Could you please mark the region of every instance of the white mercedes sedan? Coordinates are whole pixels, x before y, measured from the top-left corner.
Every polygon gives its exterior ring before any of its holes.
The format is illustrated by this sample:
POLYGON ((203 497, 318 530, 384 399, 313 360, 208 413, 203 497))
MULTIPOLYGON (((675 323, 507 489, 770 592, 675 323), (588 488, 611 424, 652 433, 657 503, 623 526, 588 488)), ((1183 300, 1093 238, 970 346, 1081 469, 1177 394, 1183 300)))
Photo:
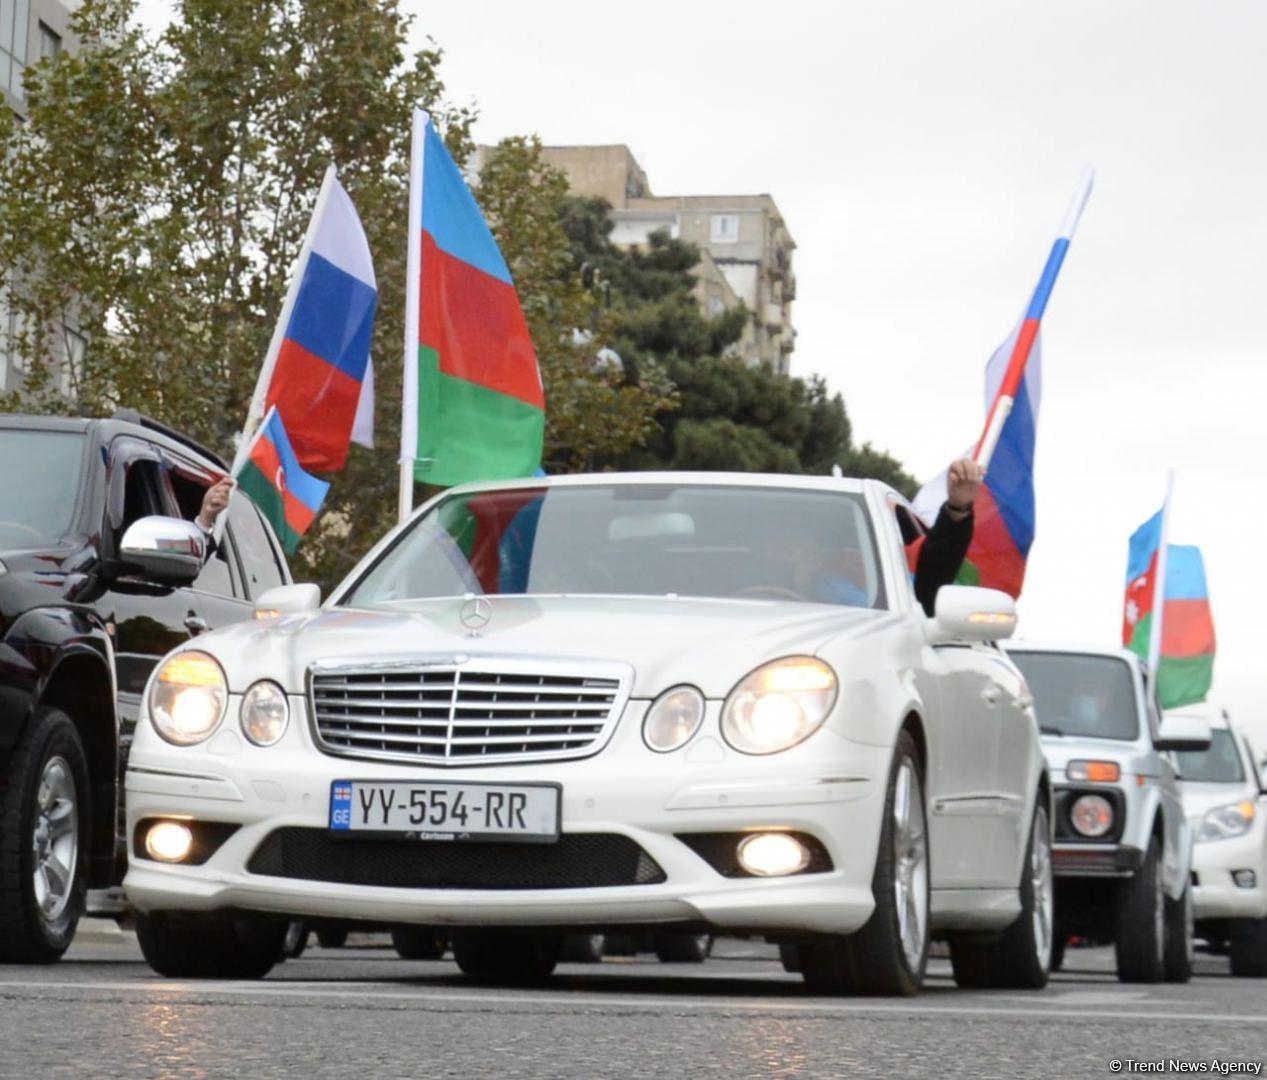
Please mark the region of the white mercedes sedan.
POLYGON ((1012 599, 992 590, 944 586, 931 619, 917 605, 907 560, 923 529, 902 497, 880 482, 797 476, 645 473, 576 476, 465 486, 440 494, 384 538, 321 606, 314 586, 288 586, 262 597, 257 620, 207 634, 167 657, 148 684, 125 779, 130 862, 125 884, 147 961, 166 976, 260 977, 276 962, 288 919, 359 921, 447 935, 462 972, 502 980, 543 978, 555 967, 563 934, 641 931, 759 935, 780 945, 785 964, 819 992, 913 994, 922 983, 930 939, 947 939, 960 985, 1038 987, 1046 983, 1052 942, 1051 793, 1031 701, 1019 671, 996 645, 1016 624, 1012 599))

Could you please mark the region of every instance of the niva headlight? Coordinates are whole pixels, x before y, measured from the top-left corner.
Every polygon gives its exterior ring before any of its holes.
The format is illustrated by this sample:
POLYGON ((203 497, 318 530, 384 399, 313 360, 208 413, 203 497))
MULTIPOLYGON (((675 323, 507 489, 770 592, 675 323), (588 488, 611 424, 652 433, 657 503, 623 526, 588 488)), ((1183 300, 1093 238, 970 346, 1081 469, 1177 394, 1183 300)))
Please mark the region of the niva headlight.
POLYGON ((228 695, 227 683, 220 665, 208 654, 196 651, 186 651, 170 656, 161 666, 151 684, 149 699, 150 718, 157 732, 167 741, 177 745, 193 745, 206 739, 217 729, 224 716, 228 695))
POLYGON ((1246 834, 1255 819, 1256 808, 1253 801, 1247 800, 1214 808, 1207 812, 1203 817, 1197 838, 1197 842, 1202 842, 1234 838, 1246 834))
POLYGON ((784 750, 804 740, 825 721, 836 700, 838 685, 835 673, 826 663, 811 656, 794 656, 774 661, 756 669, 735 686, 724 703, 721 719, 722 735, 734 749, 747 754, 767 754, 784 750))

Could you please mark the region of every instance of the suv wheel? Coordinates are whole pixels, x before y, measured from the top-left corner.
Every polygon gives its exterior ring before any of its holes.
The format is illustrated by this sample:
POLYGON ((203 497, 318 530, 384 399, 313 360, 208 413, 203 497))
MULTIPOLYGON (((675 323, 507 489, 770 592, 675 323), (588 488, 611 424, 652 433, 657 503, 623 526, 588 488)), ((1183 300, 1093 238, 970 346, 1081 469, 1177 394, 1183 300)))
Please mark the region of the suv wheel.
POLYGON ((1179 900, 1165 899, 1165 937, 1164 976, 1166 982, 1187 983, 1192 978, 1195 954, 1193 926, 1193 903, 1190 883, 1185 882, 1184 892, 1179 900))
POLYGON ((697 935, 691 934, 661 933, 654 937, 654 952, 661 963, 676 963, 699 964, 704 962, 711 953, 713 945, 712 935, 704 934, 697 935))
POLYGON ((1240 921, 1234 924, 1229 945, 1231 972, 1234 976, 1249 977, 1267 977, 1267 919, 1240 921))
POLYGON ((912 996, 923 982, 928 950, 929 886, 927 824, 920 765, 913 736, 905 729, 899 736, 890 773, 872 887, 876 905, 869 920, 857 933, 800 946, 801 973, 811 992, 912 996))
POLYGON ((165 913, 137 914, 136 921, 137 939, 145 959, 156 972, 170 978, 225 978, 236 979, 263 978, 281 958, 289 924, 286 920, 242 918, 226 921, 194 916, 177 916, 165 913))
POLYGON ((438 960, 442 958, 447 947, 447 942, 444 935, 432 928, 424 926, 402 925, 391 928, 392 945, 400 958, 412 960, 438 960))
POLYGON ((1151 839, 1143 862, 1135 875, 1122 883, 1117 899, 1115 947, 1119 978, 1122 982, 1141 983, 1156 983, 1162 981, 1165 971, 1165 897, 1163 891, 1161 871, 1161 841, 1154 835, 1151 839))
POLYGON ((86 901, 85 850, 90 824, 88 771, 81 740, 72 720, 60 710, 45 707, 35 714, 0 779, 0 961, 46 963, 58 960, 71 942, 86 901))
POLYGON ((535 982, 543 980, 552 973, 558 961, 562 942, 562 935, 516 931, 463 931, 453 933, 451 941, 454 958, 460 970, 468 976, 506 982, 535 982))
POLYGON ((985 944, 966 941, 951 941, 951 959, 956 984, 968 988, 1001 988, 1040 989, 1047 985, 1052 957, 1054 898, 1050 833, 1047 811, 1041 800, 1036 806, 1019 888, 1022 909, 1020 915, 997 941, 985 944))

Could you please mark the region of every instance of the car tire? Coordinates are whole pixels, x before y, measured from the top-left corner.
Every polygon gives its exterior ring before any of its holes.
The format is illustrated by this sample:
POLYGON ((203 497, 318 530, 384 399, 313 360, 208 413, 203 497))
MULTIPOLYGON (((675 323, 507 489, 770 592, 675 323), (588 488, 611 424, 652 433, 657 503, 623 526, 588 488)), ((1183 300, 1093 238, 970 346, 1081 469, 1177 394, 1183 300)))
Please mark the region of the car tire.
POLYGON ((1057 934, 1053 940, 1050 969, 1051 972, 1059 972, 1063 967, 1065 958, 1067 942, 1067 938, 1061 934, 1057 934))
POLYGON ((1162 981, 1165 971, 1165 902, 1161 874, 1161 842, 1155 834, 1150 840, 1143 862, 1134 875, 1121 884, 1117 899, 1115 934, 1115 949, 1119 980, 1128 983, 1157 983, 1162 981))
POLYGON ((453 933, 452 946, 455 961, 464 975, 495 981, 523 983, 539 982, 549 977, 558 962, 562 941, 561 935, 512 931, 463 931, 453 933))
POLYGON ((90 791, 87 764, 80 736, 69 716, 55 708, 40 708, 33 717, 0 776, 0 962, 49 963, 59 959, 71 943, 86 902, 86 862, 91 823, 90 791))
POLYGON ((273 968, 281 956, 288 928, 288 921, 274 919, 238 918, 228 921, 160 913, 145 915, 137 913, 136 922, 137 939, 145 959, 156 972, 170 978, 211 978, 250 979, 261 978, 273 968))
POLYGON ((663 963, 701 964, 710 956, 713 945, 713 937, 704 933, 699 935, 689 934, 662 933, 654 935, 654 951, 658 959, 663 963))
POLYGON ((601 962, 604 958, 606 945, 606 934, 566 934, 563 939, 560 956, 562 962, 593 964, 601 962))
POLYGON ((1240 977, 1267 977, 1267 919, 1241 921, 1234 925, 1229 946, 1229 952, 1232 975, 1240 977))
POLYGON ((318 943, 322 948, 337 949, 345 946, 350 932, 345 927, 323 927, 317 929, 316 934, 318 943))
POLYGON ((1175 983, 1188 983, 1192 977, 1195 957, 1195 948, 1193 926, 1193 906, 1191 885, 1185 881, 1184 893, 1179 900, 1165 899, 1165 936, 1164 981, 1175 983))
POLYGON ((1046 806, 1041 799, 1035 807, 1019 885, 1021 913, 997 941, 986 943, 952 940, 950 945, 951 961, 956 984, 963 988, 1043 989, 1047 984, 1051 967, 1054 920, 1054 883, 1052 871, 1050 828, 1046 806))
POLYGON ((800 946, 793 943, 786 943, 778 945, 780 960, 785 972, 797 974, 802 972, 800 946))
POLYGON ((876 906, 868 922, 858 932, 799 947, 802 975, 809 989, 814 993, 911 996, 922 986, 928 953, 928 835, 922 771, 913 735, 905 729, 898 738, 889 775, 872 886, 876 906))
POLYGON ((448 946, 445 936, 431 927, 406 925, 394 927, 391 931, 392 944, 399 957, 410 960, 438 960, 442 958, 448 946))
POLYGON ((309 942, 310 932, 307 926, 300 920, 291 920, 287 925, 287 929, 282 944, 281 958, 283 962, 287 959, 297 959, 303 955, 309 942))

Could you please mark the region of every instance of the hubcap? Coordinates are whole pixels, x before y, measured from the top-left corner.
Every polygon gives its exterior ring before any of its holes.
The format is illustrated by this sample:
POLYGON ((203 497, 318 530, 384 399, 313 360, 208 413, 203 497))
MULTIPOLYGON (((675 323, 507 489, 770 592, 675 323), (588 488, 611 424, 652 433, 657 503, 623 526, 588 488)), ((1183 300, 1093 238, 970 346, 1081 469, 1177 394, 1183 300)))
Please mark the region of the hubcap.
POLYGON ((901 942, 908 966, 913 972, 918 971, 924 954, 928 921, 928 864, 923 799, 914 766, 909 759, 902 762, 896 780, 893 809, 895 848, 894 873, 894 890, 901 942))
POLYGON ((1031 890, 1033 898, 1033 919, 1034 939, 1040 966, 1046 969, 1050 963, 1053 937, 1054 885, 1046 811, 1040 808, 1035 815, 1031 845, 1031 890))
POLYGON ((70 901, 78 856, 78 818, 74 780, 68 763, 62 757, 53 757, 46 762, 37 791, 35 819, 32 840, 34 872, 33 879, 35 900, 44 918, 50 921, 58 919, 70 901))

